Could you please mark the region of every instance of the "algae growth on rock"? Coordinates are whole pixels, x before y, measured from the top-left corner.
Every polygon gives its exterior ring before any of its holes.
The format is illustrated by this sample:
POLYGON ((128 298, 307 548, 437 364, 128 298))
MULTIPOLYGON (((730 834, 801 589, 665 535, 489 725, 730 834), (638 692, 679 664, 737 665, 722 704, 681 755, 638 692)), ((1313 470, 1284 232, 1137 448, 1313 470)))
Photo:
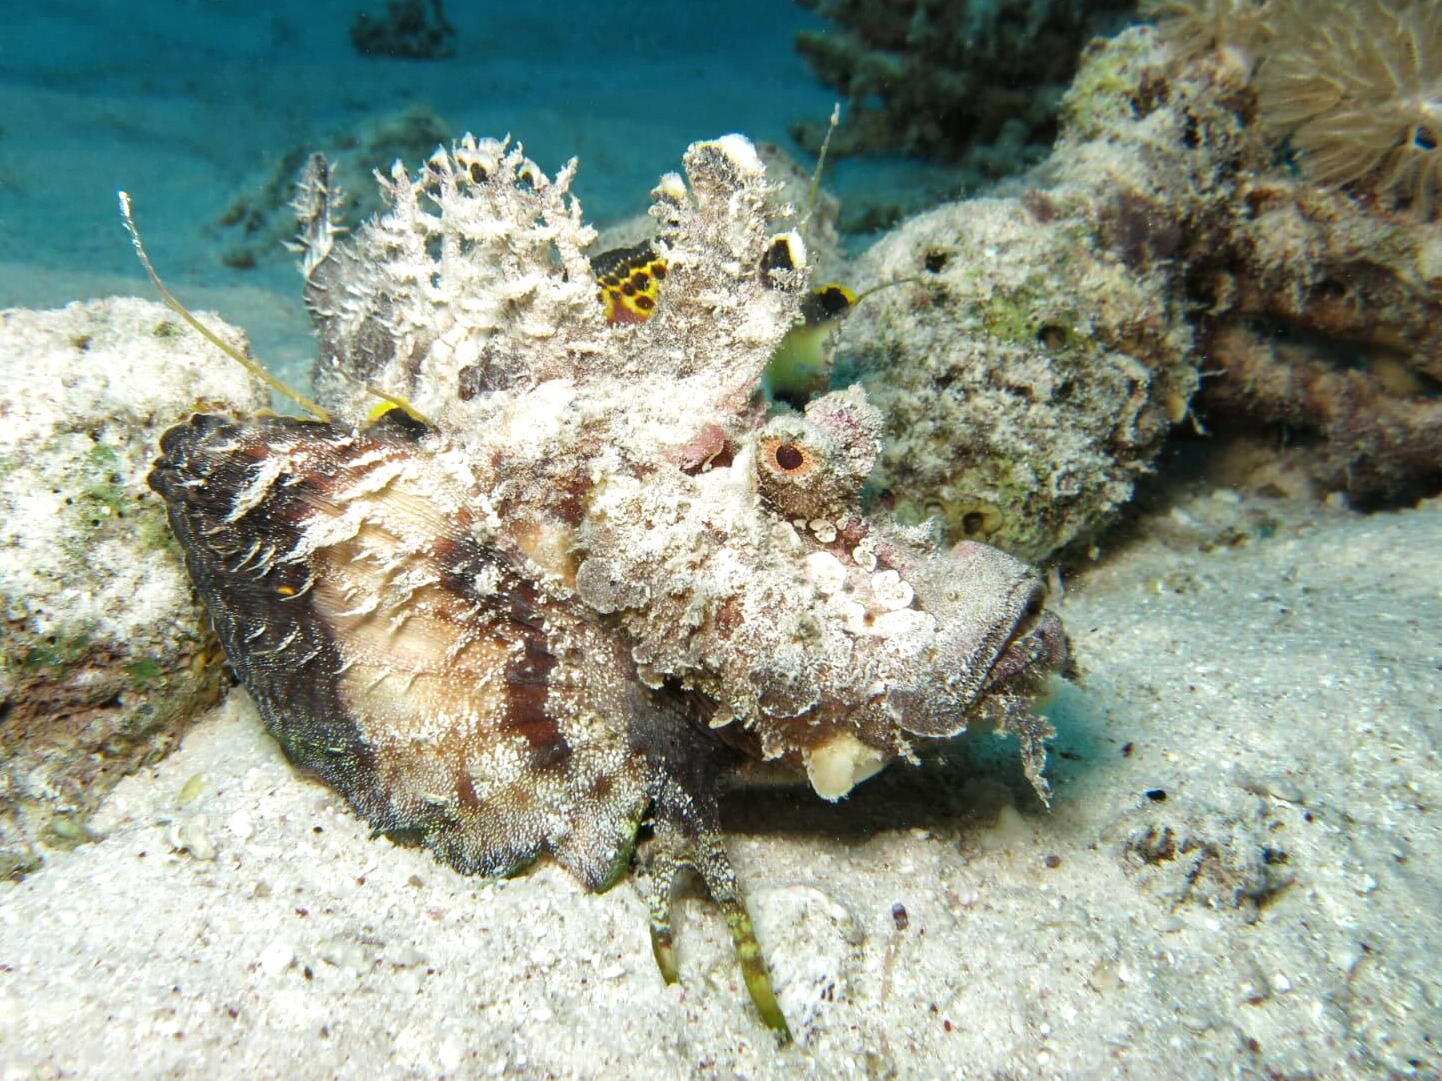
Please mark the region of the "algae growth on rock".
POLYGON ((1442 222, 1363 194, 1320 188, 1279 161, 1276 133, 1258 119, 1258 89, 1233 49, 1179 51, 1148 26, 1090 45, 1061 109, 1061 134, 1049 160, 986 197, 950 203, 917 216, 878 241, 858 262, 856 286, 903 282, 859 306, 839 333, 839 371, 860 378, 885 419, 884 449, 875 487, 901 520, 938 519, 948 539, 983 539, 1023 558, 1042 560, 1097 537, 1129 501, 1177 426, 1253 439, 1324 491, 1339 490, 1368 503, 1403 502, 1434 490, 1442 475, 1442 370, 1437 336, 1442 222))

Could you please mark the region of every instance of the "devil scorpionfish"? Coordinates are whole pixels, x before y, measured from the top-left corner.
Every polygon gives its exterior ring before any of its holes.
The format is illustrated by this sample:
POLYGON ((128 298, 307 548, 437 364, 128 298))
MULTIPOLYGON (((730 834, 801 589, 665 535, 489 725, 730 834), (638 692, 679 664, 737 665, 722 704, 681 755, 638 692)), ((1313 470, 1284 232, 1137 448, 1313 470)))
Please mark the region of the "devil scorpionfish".
POLYGON ((547 853, 589 888, 603 891, 636 862, 649 900, 653 952, 667 981, 678 976, 669 912, 678 874, 695 872, 725 915, 749 994, 766 1024, 787 1033, 718 822, 718 796, 751 761, 793 773, 832 801, 890 762, 986 721, 1018 736, 1027 775, 1045 800, 1044 743, 1052 728, 1031 709, 1043 677, 1065 661, 1065 638, 1035 570, 993 548, 966 541, 949 550, 862 510, 862 485, 878 457, 881 417, 855 386, 815 398, 801 411, 766 410, 757 383, 809 296, 806 252, 749 141, 734 135, 695 144, 652 193, 656 233, 637 258, 587 259, 594 236, 570 190, 575 161, 550 178, 510 143, 466 137, 410 175, 399 163, 381 182, 390 209, 343 237, 324 159, 311 159, 297 197, 306 299, 319 334, 315 418, 196 416, 166 433, 152 478, 231 664, 291 761, 339 791, 376 830, 423 845, 460 873, 510 876, 547 853))

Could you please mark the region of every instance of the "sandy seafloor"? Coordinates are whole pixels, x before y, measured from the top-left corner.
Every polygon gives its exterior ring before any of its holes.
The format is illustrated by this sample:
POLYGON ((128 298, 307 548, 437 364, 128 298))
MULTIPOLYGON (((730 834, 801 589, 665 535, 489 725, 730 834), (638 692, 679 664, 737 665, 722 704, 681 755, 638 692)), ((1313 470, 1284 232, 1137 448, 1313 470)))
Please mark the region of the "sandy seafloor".
POLYGON ((418 851, 375 840, 332 792, 296 777, 240 693, 201 724, 166 762, 122 783, 92 825, 105 839, 63 855, 0 897, 0 1077, 433 1077, 1362 1078, 1437 1077, 1442 940, 1438 759, 1442 508, 1363 518, 1344 513, 1294 519, 1269 512, 1271 537, 1201 551, 1256 510, 1221 493, 1190 500, 1080 579, 1061 605, 1084 675, 1053 704, 1055 809, 1038 808, 996 738, 981 737, 955 761, 923 770, 892 769, 834 808, 803 794, 733 799, 730 845, 798 1042, 779 1052, 745 1000, 719 915, 698 899, 680 905, 683 983, 666 988, 650 957, 644 903, 630 882, 593 896, 552 865, 500 884, 462 878, 418 851))
MULTIPOLYGON (((728 808, 732 850, 798 1042, 779 1052, 746 1003, 718 915, 700 899, 681 904, 683 983, 664 987, 649 955, 644 904, 630 884, 593 897, 552 865, 503 884, 463 879, 419 852, 374 839, 333 794, 294 775, 238 693, 157 767, 123 782, 93 823, 102 840, 60 854, 22 883, 0 885, 0 1077, 601 1077, 1326 1078, 1442 1077, 1442 847, 1437 808, 1442 805, 1442 507, 1369 516, 1267 504, 1199 488, 1115 538, 1060 603, 1082 673, 1053 703, 1055 809, 1039 808, 999 742, 980 736, 946 764, 888 772, 835 808, 801 795, 738 796, 728 808)), ((782 141, 789 119, 826 114, 831 100, 791 54, 791 34, 810 17, 784 2, 646 8, 455 5, 458 58, 434 65, 357 59, 344 35, 357 4, 154 3, 117 6, 52 0, 8 15, 0 39, 0 306, 49 307, 107 293, 149 295, 114 212, 115 188, 133 192, 154 256, 179 294, 244 326, 267 362, 298 372, 311 351, 296 278, 285 259, 240 272, 220 265, 214 217, 289 147, 410 101, 426 101, 460 130, 517 135, 547 170, 580 153, 579 191, 593 219, 630 215, 689 141, 731 130, 782 141)))

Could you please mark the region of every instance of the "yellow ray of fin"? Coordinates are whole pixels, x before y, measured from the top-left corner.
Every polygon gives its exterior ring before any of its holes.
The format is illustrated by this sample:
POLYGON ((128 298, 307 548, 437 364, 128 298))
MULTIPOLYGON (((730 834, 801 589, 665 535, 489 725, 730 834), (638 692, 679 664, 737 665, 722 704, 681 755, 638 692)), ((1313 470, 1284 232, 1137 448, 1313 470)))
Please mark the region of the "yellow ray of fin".
POLYGON ((127 192, 119 191, 118 195, 123 220, 144 269, 165 303, 204 338, 238 363, 273 390, 287 398, 322 422, 329 422, 332 418, 323 408, 298 392, 270 373, 261 365, 229 345, 202 323, 171 294, 154 269, 144 247, 137 227, 132 216, 130 199, 127 192))

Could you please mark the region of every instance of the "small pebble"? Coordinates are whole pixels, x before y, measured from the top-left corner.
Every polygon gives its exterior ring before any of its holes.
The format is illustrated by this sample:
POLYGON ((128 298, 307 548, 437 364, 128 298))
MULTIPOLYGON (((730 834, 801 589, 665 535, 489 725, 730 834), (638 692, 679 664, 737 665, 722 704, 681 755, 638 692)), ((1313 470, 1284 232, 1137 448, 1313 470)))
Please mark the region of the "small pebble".
POLYGON ((838 535, 834 524, 828 521, 819 519, 810 522, 810 529, 820 543, 829 544, 833 542, 838 535))
POLYGON ((259 966, 263 972, 272 977, 278 976, 294 963, 295 955, 292 947, 284 940, 276 939, 265 948, 258 959, 259 966))
POLYGON ((203 861, 213 860, 216 856, 216 849, 209 837, 207 816, 200 814, 171 823, 167 833, 167 840, 172 850, 188 852, 193 858, 203 861))
POLYGON ((254 836, 254 823, 249 813, 243 809, 237 811, 230 816, 227 823, 227 830, 240 841, 248 841, 254 836))
POLYGON ((874 550, 864 541, 853 549, 851 555, 855 564, 863 570, 869 572, 875 569, 877 560, 874 550))
POLYGON ((448 1073, 454 1073, 460 1066, 463 1058, 464 1044, 453 1034, 443 1038, 437 1052, 438 1060, 443 1070, 448 1073))

